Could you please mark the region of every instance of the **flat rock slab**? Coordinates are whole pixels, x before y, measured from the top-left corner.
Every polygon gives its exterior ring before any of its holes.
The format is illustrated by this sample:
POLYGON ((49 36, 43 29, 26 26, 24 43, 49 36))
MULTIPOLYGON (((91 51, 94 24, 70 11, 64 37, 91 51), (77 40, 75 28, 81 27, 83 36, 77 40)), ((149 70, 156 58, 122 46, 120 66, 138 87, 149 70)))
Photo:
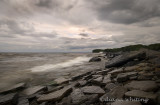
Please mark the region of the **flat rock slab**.
POLYGON ((16 93, 10 93, 12 94, 8 94, 6 95, 0 96, 0 105, 17 105, 18 101, 18 94, 16 93))
POLYGON ((61 84, 70 82, 69 81, 69 80, 62 77, 60 78, 58 78, 54 80, 56 83, 60 85, 61 84))
POLYGON ((32 95, 38 92, 47 90, 47 87, 45 86, 33 86, 35 87, 31 87, 26 89, 22 92, 22 94, 27 95, 32 95))
POLYGON ((83 73, 79 73, 71 78, 73 79, 71 80, 76 80, 82 78, 82 77, 90 74, 92 72, 88 71, 90 72, 83 73))
POLYGON ((131 77, 136 76, 139 74, 136 72, 129 72, 125 73, 122 73, 118 74, 117 79, 118 82, 124 82, 128 80, 130 76, 131 77))
POLYGON ((80 86, 85 86, 87 83, 87 81, 85 80, 82 80, 78 81, 78 82, 80 86))
POLYGON ((127 67, 124 69, 124 72, 129 72, 137 70, 139 67, 140 66, 135 65, 137 66, 133 66, 127 67))
POLYGON ((105 92, 101 87, 97 86, 86 86, 82 88, 83 93, 92 94, 98 94, 102 95, 106 93, 105 92))
POLYGON ((114 88, 110 91, 111 95, 117 98, 122 99, 125 93, 128 91, 127 88, 126 88, 122 86, 118 86, 114 88))
POLYGON ((135 59, 139 59, 140 60, 145 59, 146 55, 146 53, 142 51, 140 51, 138 52, 126 53, 122 55, 120 55, 112 59, 108 64, 108 61, 105 65, 106 68, 113 67, 118 67, 123 65, 130 61, 131 61, 135 59))
POLYGON ((123 72, 123 68, 118 68, 120 69, 111 70, 113 71, 108 72, 108 74, 115 75, 119 74, 117 73, 122 73, 123 72))
POLYGON ((131 90, 133 91, 129 91, 125 93, 126 98, 127 97, 131 97, 144 98, 150 99, 154 101, 156 100, 157 96, 157 95, 150 92, 146 92, 139 90, 131 90))
POLYGON ((94 84, 101 85, 102 83, 103 77, 101 77, 103 76, 99 77, 95 79, 92 80, 93 85, 94 84))
POLYGON ((143 105, 139 102, 136 102, 128 101, 116 101, 111 104, 112 105, 143 105))
POLYGON ((26 83, 25 85, 25 83, 21 83, 14 85, 14 86, 7 88, 4 90, 0 91, 0 94, 12 92, 18 91, 19 90, 25 88, 26 83))
POLYGON ((55 92, 44 95, 40 96, 37 100, 39 102, 51 101, 54 102, 58 100, 62 100, 61 99, 72 91, 72 89, 69 85, 68 87, 66 87, 60 90, 56 91, 55 92))
POLYGON ((130 90, 136 90, 149 91, 147 92, 151 91, 154 91, 158 89, 158 87, 155 81, 133 81, 129 83, 124 86, 130 90))
POLYGON ((117 85, 114 84, 114 83, 110 83, 105 86, 106 89, 111 90, 117 86, 117 85))
POLYGON ((81 90, 82 89, 76 89, 71 93, 72 103, 78 105, 84 103, 84 101, 88 100, 87 99, 87 98, 81 90))

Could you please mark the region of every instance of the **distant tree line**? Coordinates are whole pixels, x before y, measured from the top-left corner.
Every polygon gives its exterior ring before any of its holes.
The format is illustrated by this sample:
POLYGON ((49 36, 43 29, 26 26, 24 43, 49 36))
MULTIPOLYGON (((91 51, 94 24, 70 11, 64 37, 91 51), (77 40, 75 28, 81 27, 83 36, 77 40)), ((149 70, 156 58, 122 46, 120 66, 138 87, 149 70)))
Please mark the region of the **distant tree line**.
POLYGON ((139 44, 135 45, 131 45, 119 48, 105 49, 95 49, 92 51, 93 53, 106 52, 117 52, 124 51, 122 52, 131 51, 136 51, 142 48, 150 49, 153 50, 160 51, 160 43, 156 43, 156 44, 145 45, 139 44))

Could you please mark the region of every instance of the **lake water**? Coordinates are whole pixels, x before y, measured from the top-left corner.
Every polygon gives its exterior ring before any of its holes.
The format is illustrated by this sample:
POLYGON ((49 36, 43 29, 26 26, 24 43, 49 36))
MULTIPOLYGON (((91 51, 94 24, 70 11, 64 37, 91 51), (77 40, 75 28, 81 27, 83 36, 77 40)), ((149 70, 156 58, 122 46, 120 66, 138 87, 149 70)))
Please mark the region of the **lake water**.
POLYGON ((0 90, 6 87, 8 87, 16 83, 23 82, 27 82, 31 84, 32 85, 37 85, 44 84, 48 82, 52 81, 57 78, 60 77, 70 78, 74 75, 85 72, 93 70, 100 68, 100 63, 93 63, 88 62, 91 57, 95 55, 91 53, 1 53, 0 56, 0 90))

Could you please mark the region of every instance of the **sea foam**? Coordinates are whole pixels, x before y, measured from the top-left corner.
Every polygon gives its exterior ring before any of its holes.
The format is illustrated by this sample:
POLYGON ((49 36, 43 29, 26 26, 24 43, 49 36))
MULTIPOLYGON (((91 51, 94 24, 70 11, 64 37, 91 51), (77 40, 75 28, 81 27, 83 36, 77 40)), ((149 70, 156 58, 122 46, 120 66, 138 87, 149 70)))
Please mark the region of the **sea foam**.
POLYGON ((71 67, 71 66, 80 65, 84 63, 85 62, 89 61, 90 57, 82 56, 81 57, 77 57, 71 60, 68 60, 68 61, 55 64, 45 64, 41 66, 38 66, 31 68, 32 73, 33 72, 42 72, 49 71, 53 71, 60 68, 71 67))

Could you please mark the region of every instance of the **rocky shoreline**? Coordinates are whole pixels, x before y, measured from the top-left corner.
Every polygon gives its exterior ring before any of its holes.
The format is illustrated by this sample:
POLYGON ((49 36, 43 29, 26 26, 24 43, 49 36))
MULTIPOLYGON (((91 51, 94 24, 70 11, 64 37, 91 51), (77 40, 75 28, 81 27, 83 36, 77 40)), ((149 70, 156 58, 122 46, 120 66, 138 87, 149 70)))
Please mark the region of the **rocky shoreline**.
POLYGON ((48 85, 36 86, 29 86, 29 84, 24 83, 20 83, 1 91, 0 92, 0 105, 160 105, 160 53, 158 52, 147 50, 141 50, 136 52, 130 52, 115 54, 113 54, 117 56, 112 56, 112 54, 108 54, 94 57, 89 62, 105 62, 104 69, 98 69, 84 73, 76 75, 69 79, 61 77, 56 79, 48 85), (107 61, 106 62, 106 58, 111 60, 107 61))

